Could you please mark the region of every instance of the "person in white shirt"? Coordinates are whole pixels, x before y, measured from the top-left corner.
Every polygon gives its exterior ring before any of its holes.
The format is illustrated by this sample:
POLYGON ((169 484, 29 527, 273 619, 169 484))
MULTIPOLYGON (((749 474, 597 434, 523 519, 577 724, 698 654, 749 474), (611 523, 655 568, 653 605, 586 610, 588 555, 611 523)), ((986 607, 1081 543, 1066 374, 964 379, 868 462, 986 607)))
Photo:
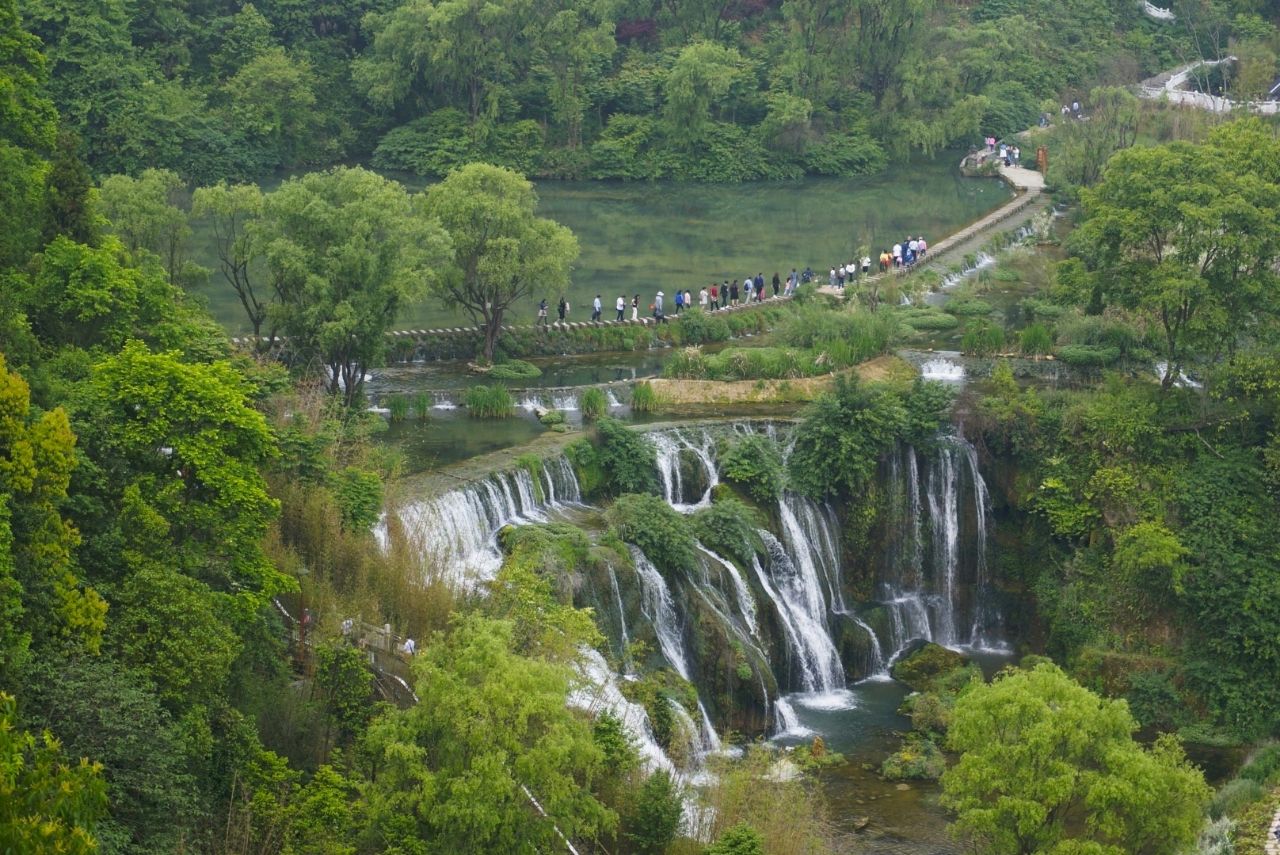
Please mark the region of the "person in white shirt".
POLYGON ((626 301, 624 296, 619 296, 616 301, 616 320, 620 322, 624 320, 624 316, 626 301))
POLYGON ((699 301, 700 307, 705 311, 707 310, 709 302, 709 296, 706 287, 704 287, 700 290, 699 301))
POLYGON ((406 656, 411 657, 415 654, 416 646, 414 638, 410 637, 403 642, 402 649, 406 656))
POLYGON ((928 246, 926 241, 921 235, 918 239, 918 253, 922 258, 927 252, 928 246))
POLYGON ((895 243, 892 248, 893 267, 897 268, 901 266, 902 247, 900 243, 895 243))
POLYGON ((861 261, 861 270, 864 276, 869 273, 871 263, 871 259, 869 255, 864 255, 861 261))
POLYGON ((593 311, 591 321, 594 322, 601 320, 602 308, 602 303, 600 295, 598 293, 593 300, 593 311))

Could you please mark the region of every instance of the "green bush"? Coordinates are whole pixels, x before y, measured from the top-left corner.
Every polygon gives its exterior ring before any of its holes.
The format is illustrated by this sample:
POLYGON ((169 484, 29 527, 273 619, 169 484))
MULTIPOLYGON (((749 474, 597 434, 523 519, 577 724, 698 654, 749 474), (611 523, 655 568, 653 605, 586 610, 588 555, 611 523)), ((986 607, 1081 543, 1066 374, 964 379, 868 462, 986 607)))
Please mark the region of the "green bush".
POLYGON ((1064 344, 1085 345, 1107 348, 1115 348, 1123 358, 1143 349, 1142 336, 1138 329, 1122 320, 1093 315, 1070 315, 1062 317, 1057 326, 1058 340, 1064 344))
POLYGON ((1237 850, 1235 845, 1236 827, 1235 821, 1227 817, 1222 817, 1207 825, 1201 834, 1196 844, 1195 855, 1236 855, 1237 850))
POLYGON ((892 676, 897 680, 918 691, 927 691, 933 688, 935 681, 949 672, 964 668, 966 661, 961 654, 934 643, 928 643, 893 665, 892 676))
POLYGON ((667 377, 675 377, 691 379, 707 379, 708 375, 707 361, 699 347, 687 347, 679 349, 668 357, 663 366, 663 374, 667 377))
POLYGON ((385 401, 385 405, 389 412, 389 419, 396 422, 403 421, 408 417, 410 410, 410 400, 405 396, 400 394, 396 394, 388 397, 385 401))
POLYGON ((730 326, 723 315, 705 312, 700 309, 692 309, 681 314, 679 328, 682 341, 686 344, 700 344, 727 341, 731 335, 730 326))
POLYGON ((529 362, 518 359, 511 359, 493 366, 487 374, 490 378, 507 382, 527 381, 538 378, 542 373, 541 369, 529 362))
POLYGON ((583 391, 579 398, 579 407, 583 420, 587 422, 594 422, 607 415, 609 407, 607 397, 601 389, 592 387, 583 391))
POLYGON ((1036 322, 1023 329, 1020 334, 1020 349, 1025 355, 1040 356, 1050 353, 1053 349, 1054 338, 1050 329, 1043 324, 1036 322))
POLYGON ((927 734, 944 734, 949 726, 951 717, 951 707, 943 697, 935 692, 926 692, 910 696, 909 701, 909 714, 914 730, 927 734))
POLYGON ((531 174, 537 171, 543 152, 543 133, 537 122, 526 120, 496 123, 483 141, 479 142, 464 112, 454 108, 444 108, 389 131, 379 141, 372 158, 372 165, 380 169, 411 171, 419 175, 443 176, 452 170, 472 162, 481 161, 511 168, 523 174, 531 174))
POLYGON ((736 499, 726 498, 698 511, 689 518, 693 533, 702 544, 714 552, 737 563, 740 567, 749 567, 759 541, 756 529, 763 522, 756 518, 756 512, 736 499))
POLYGON ((946 769, 946 761, 942 751, 931 740, 914 734, 905 739, 903 746, 884 761, 881 767, 881 775, 888 780, 937 780, 946 769))
POLYGON ((421 392, 414 395, 412 401, 412 409, 417 419, 427 419, 434 402, 431 395, 427 393, 421 392))
MULTIPOLYGON (((1031 317, 1047 320, 1054 320, 1062 316, 1066 311, 1065 307, 1033 297, 1029 297, 1022 300, 1020 305, 1022 312, 1031 317)), ((1059 331, 1060 337, 1064 334, 1060 327, 1059 331)))
POLYGON ((726 479, 745 488, 756 501, 768 505, 777 500, 781 493, 784 481, 783 461, 776 444, 765 436, 753 435, 732 441, 720 456, 721 472, 726 479))
POLYGON ((559 410, 548 410, 539 417, 539 421, 545 426, 552 427, 565 424, 567 420, 564 412, 559 410))
POLYGON ((1264 746, 1254 753, 1247 763, 1239 772, 1239 777, 1265 784, 1273 780, 1280 767, 1280 743, 1272 743, 1264 746))
POLYGON ((727 830, 705 851, 705 855, 765 855, 764 841, 760 833, 750 826, 744 823, 740 823, 727 830))
POLYGON ((886 153, 877 142, 861 129, 838 134, 829 134, 820 142, 808 148, 804 157, 805 169, 812 174, 841 176, 851 176, 876 173, 884 169, 887 159, 886 153))
POLYGON ((961 340, 961 349, 966 355, 979 356, 988 356, 1002 351, 1005 345, 1005 335, 1002 327, 992 324, 984 319, 967 327, 961 340))
POLYGON ((1119 360, 1121 355, 1120 350, 1115 347, 1093 345, 1070 344, 1061 346, 1054 352, 1057 358, 1070 365, 1082 367, 1099 367, 1109 365, 1119 360))
POLYGON ((673 355, 664 366, 664 376, 725 381, 760 379, 792 379, 825 373, 828 369, 817 364, 811 353, 790 348, 768 347, 728 348, 716 354, 705 355, 693 348, 688 348, 673 355))
POLYGON ((647 494, 626 494, 618 497, 606 512, 605 517, 619 538, 640 548, 653 564, 666 573, 691 573, 696 565, 694 538, 688 518, 672 508, 663 499, 647 494))
POLYGON ((650 383, 646 382, 639 382, 633 387, 630 405, 633 412, 650 412, 656 408, 656 395, 650 383))
POLYGON ((1216 820, 1222 817, 1234 814, 1246 806, 1262 799, 1267 792, 1261 783, 1256 780, 1237 778, 1230 781, 1215 793, 1208 810, 1210 818, 1216 820))
POLYGON ((679 788, 666 771, 660 770, 653 773, 642 785, 624 824, 624 834, 638 855, 657 855, 665 851, 675 838, 683 810, 683 804, 679 788))
POLYGON ((509 416, 513 413, 515 406, 514 400, 505 386, 499 385, 481 385, 471 387, 465 392, 464 403, 470 416, 480 418, 504 418, 509 416))
POLYGON ((932 308, 911 308, 898 310, 899 319, 913 329, 919 331, 943 331, 953 329, 958 326, 959 320, 956 316, 942 312, 932 308))
POLYGON ((658 493, 656 450, 653 444, 646 438, 611 418, 605 417, 597 422, 596 429, 598 440, 597 459, 603 475, 603 488, 614 496, 625 493, 658 493))
POLYGON ((975 298, 955 298, 948 301, 943 309, 946 313, 958 316, 976 316, 989 315, 994 311, 994 307, 989 303, 983 300, 975 298))
POLYGON ((383 494, 382 483, 377 473, 354 467, 347 467, 335 476, 334 491, 342 517, 344 528, 355 531, 368 530, 377 521, 382 507, 383 494))

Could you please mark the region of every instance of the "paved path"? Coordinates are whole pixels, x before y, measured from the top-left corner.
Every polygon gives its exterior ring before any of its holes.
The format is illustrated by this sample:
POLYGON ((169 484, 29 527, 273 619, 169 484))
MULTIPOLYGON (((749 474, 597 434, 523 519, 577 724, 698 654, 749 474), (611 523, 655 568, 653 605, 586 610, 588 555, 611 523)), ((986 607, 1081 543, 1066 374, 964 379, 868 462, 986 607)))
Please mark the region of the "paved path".
POLYGON ((1280 855, 1280 838, 1277 838, 1277 833, 1280 832, 1280 809, 1278 809, 1269 826, 1265 847, 1264 846, 1266 855, 1280 855))
MULTIPOLYGON (((910 269, 902 268, 860 279, 855 282, 855 287, 887 277, 897 276, 934 264, 944 255, 968 243, 985 231, 993 230, 1010 218, 1020 213, 1032 213, 1034 208, 1043 208, 1048 199, 1041 194, 1045 185, 1043 175, 1037 171, 1020 167, 1001 167, 999 169, 1000 176, 1021 193, 1017 197, 984 217, 935 244, 931 244, 925 259, 910 269)), ((823 293, 843 297, 849 289, 841 290, 824 284, 818 289, 823 293)))

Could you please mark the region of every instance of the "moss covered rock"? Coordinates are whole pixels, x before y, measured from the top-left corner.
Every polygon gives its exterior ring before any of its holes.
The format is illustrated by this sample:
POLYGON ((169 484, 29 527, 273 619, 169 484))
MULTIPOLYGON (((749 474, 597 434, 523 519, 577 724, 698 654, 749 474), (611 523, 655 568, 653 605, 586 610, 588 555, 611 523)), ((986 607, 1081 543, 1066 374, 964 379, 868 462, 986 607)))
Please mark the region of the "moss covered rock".
POLYGON ((932 690, 939 679, 951 672, 965 668, 968 661, 963 655, 934 643, 927 643, 895 664, 892 670, 892 676, 917 691, 923 692, 932 690))

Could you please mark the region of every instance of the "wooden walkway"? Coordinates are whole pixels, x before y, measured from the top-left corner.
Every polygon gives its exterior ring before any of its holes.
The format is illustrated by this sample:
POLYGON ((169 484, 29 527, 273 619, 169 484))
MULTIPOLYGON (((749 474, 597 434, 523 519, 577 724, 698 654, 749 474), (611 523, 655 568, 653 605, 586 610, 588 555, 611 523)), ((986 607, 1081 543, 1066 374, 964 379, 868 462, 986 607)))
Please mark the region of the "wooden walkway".
MULTIPOLYGON (((935 244, 931 244, 924 260, 910 268, 891 269, 885 273, 878 273, 855 281, 855 287, 887 277, 900 276, 936 263, 945 254, 969 242, 978 235, 991 230, 1020 213, 1026 212, 1033 206, 1045 200, 1042 194, 1045 184, 1043 175, 1037 171, 1019 167, 1006 167, 1000 166, 999 175, 1020 193, 1015 198, 989 214, 935 244)), ((846 291, 824 285, 818 289, 823 293, 843 297, 846 291)))

